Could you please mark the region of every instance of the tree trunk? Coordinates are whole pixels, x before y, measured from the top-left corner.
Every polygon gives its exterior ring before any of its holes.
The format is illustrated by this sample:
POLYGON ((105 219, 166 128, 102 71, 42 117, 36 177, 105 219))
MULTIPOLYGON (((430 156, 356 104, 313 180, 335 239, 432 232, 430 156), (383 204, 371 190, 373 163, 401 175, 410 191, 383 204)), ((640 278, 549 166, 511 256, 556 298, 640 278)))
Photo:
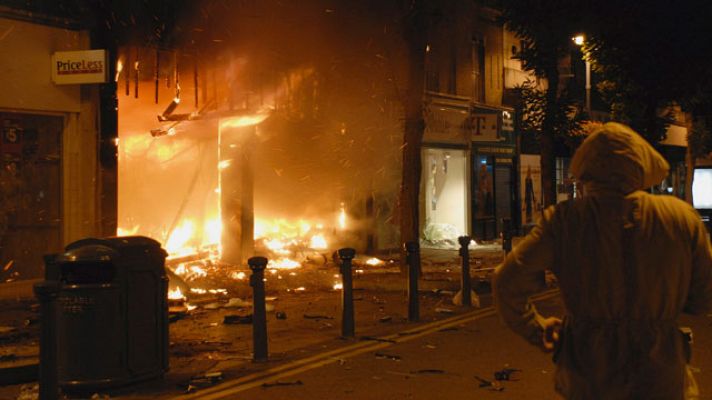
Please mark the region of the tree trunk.
POLYGON ((542 125, 542 130, 540 140, 540 149, 541 156, 540 160, 542 181, 543 201, 545 207, 556 204, 555 165, 555 158, 554 137, 557 129, 556 122, 556 118, 558 103, 558 95, 559 73, 555 68, 548 71, 547 75, 548 87, 546 93, 546 100, 545 113, 542 125))
MULTIPOLYGON (((421 163, 421 147, 424 130, 423 103, 425 64, 425 49, 427 37, 425 13, 423 0, 415 0, 411 5, 406 18, 405 38, 409 53, 408 60, 408 79, 404 107, 405 119, 404 130, 402 168, 402 176, 399 206, 401 245, 406 241, 419 241, 419 206, 421 163)), ((405 260, 404 251, 401 247, 401 265, 405 268, 405 260)))

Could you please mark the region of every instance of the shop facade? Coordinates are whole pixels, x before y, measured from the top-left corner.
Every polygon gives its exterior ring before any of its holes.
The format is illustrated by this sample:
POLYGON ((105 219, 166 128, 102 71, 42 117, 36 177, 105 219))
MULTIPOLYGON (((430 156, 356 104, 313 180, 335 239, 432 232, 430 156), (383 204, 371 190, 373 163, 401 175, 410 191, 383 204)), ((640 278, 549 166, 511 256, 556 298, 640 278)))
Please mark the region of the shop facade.
POLYGON ((52 77, 51 70, 66 61, 52 57, 58 53, 87 50, 91 47, 88 33, 50 18, 40 21, 30 18, 25 14, 5 10, 0 18, 0 30, 3 34, 3 44, 0 48, 0 79, 4 92, 0 99, 0 129, 2 136, 0 143, 0 181, 3 193, 0 220, 0 280, 7 281, 42 277, 43 255, 61 251, 65 244, 83 237, 96 235, 99 229, 99 187, 97 154, 98 90, 96 86, 76 84, 63 84, 52 77))
POLYGON ((474 106, 467 99, 447 96, 431 96, 426 103, 425 112, 426 126, 422 154, 421 199, 420 209, 421 221, 421 238, 424 246, 439 247, 451 247, 457 245, 457 236, 468 235, 478 240, 495 240, 503 228, 503 219, 509 219, 516 226, 519 218, 515 211, 518 204, 517 184, 519 179, 517 175, 518 165, 512 111, 501 108, 474 106))

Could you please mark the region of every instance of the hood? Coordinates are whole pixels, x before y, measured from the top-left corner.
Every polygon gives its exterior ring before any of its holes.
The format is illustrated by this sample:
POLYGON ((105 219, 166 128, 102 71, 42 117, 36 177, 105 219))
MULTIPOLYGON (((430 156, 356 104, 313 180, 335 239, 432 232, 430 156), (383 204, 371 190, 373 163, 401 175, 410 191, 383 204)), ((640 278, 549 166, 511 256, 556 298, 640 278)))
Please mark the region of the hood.
POLYGON ((619 123, 609 122, 585 139, 575 153, 571 162, 571 171, 574 177, 589 186, 625 194, 638 190, 645 189, 659 183, 667 176, 669 169, 669 164, 647 141, 629 127, 619 123))

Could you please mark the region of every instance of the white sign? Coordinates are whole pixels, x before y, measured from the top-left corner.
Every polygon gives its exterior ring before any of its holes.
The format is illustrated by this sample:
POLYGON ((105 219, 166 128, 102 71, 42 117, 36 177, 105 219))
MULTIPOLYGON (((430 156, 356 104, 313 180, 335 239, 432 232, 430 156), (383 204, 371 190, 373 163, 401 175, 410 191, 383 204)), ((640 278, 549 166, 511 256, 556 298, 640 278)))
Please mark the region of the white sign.
POLYGON ((87 50, 83 51, 56 52, 51 56, 52 80, 55 84, 70 84, 103 83, 107 81, 107 57, 106 50, 87 50))
POLYGON ((473 131, 472 136, 472 141, 490 141, 494 142, 500 140, 498 133, 498 114, 474 114, 472 118, 473 131))

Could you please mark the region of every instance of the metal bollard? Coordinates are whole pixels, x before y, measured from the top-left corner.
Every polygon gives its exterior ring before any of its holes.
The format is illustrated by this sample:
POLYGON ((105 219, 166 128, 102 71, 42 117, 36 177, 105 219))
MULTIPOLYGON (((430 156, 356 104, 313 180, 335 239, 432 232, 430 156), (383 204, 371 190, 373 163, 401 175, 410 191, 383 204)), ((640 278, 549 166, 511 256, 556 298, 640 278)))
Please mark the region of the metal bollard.
POLYGON ((59 291, 59 283, 56 281, 43 281, 34 285, 34 292, 40 303, 41 323, 40 346, 39 387, 39 400, 56 400, 59 396, 58 371, 57 320, 57 298, 59 291))
POLYGON ((461 236, 457 238, 461 247, 460 252, 462 267, 461 283, 462 299, 462 305, 466 307, 471 307, 472 303, 471 292, 471 278, 470 274, 469 251, 469 245, 472 239, 468 236, 461 236))
POLYGON ((415 241, 410 241, 405 243, 406 254, 406 258, 408 266, 408 321, 415 322, 419 321, 419 309, 418 286, 418 280, 420 268, 420 263, 419 244, 415 241))
POLYGON ((250 285, 253 289, 253 313, 252 317, 253 333, 253 361, 258 362, 263 362, 268 360, 268 351, 266 317, 265 292, 264 279, 264 271, 269 260, 264 257, 252 257, 248 259, 248 264, 253 273, 250 278, 250 285))
POLYGON ((502 246, 504 253, 505 258, 512 249, 512 226, 510 218, 502 218, 502 246))
POLYGON ((354 303, 353 298, 352 261, 356 253, 353 248, 343 248, 338 250, 338 254, 341 261, 340 272, 342 276, 342 337, 355 337, 354 303))

